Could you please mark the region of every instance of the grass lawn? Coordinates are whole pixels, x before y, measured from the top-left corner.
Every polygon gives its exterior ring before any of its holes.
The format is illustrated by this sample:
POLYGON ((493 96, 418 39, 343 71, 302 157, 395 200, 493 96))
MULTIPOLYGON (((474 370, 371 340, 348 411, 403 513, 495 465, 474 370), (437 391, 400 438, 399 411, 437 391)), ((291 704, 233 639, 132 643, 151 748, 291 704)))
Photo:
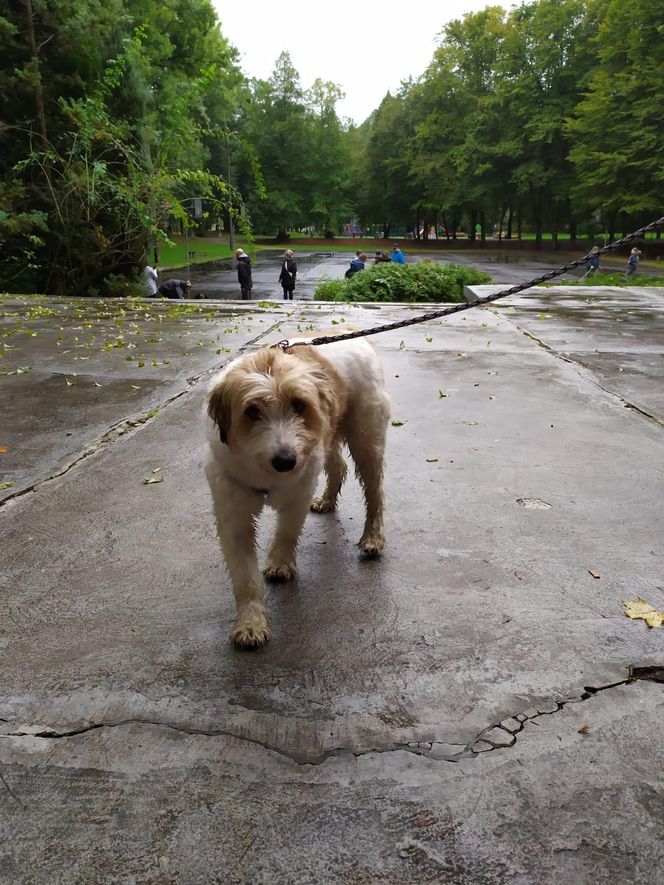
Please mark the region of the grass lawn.
MULTIPOLYGON (((190 264, 196 264, 217 259, 232 257, 233 253, 227 243, 212 238, 189 237, 190 264)), ((178 267, 185 267, 187 263, 184 238, 173 238, 175 246, 161 245, 159 250, 160 254, 159 268, 164 269, 178 267)))

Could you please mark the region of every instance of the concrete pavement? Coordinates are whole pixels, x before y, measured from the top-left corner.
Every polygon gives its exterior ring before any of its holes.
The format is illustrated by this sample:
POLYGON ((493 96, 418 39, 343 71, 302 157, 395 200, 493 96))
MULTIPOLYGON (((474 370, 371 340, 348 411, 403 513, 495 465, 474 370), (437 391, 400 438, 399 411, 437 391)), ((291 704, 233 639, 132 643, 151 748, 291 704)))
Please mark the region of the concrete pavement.
MULTIPOLYGON (((361 532, 362 506, 357 484, 349 480, 338 513, 308 518, 302 541, 297 582, 268 590, 274 638, 260 653, 240 653, 228 643, 234 608, 218 552, 204 477, 200 417, 208 373, 239 349, 338 322, 358 326, 413 315, 409 306, 281 305, 196 305, 160 322, 147 302, 120 316, 115 303, 88 302, 84 321, 71 302, 38 302, 53 314, 33 315, 25 299, 6 301, 3 329, 13 328, 2 370, 31 365, 30 372, 0 377, 4 420, 0 435, 3 480, 16 479, 0 508, 3 566, 0 590, 0 879, 4 882, 245 882, 664 883, 664 687, 661 683, 664 633, 623 617, 621 599, 643 596, 664 611, 662 362, 663 290, 584 290, 540 289, 494 306, 377 337, 394 406, 387 461, 387 552, 380 562, 360 562, 354 546, 361 532), (105 348, 115 334, 123 334, 125 346, 105 348)), ((265 518, 259 534, 264 548, 274 520, 265 518)))

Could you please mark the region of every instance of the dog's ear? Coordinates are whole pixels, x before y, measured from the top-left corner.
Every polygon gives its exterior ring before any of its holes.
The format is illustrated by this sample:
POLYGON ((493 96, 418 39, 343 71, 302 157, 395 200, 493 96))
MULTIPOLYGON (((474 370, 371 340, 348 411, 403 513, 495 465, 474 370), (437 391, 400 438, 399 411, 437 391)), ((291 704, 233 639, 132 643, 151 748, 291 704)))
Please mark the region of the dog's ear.
POLYGON ((209 394, 207 411, 209 416, 218 428, 220 437, 222 443, 227 444, 231 420, 231 403, 227 385, 223 378, 209 394))
POLYGON ((340 400, 339 389, 330 375, 323 367, 318 367, 312 372, 312 376, 316 381, 318 394, 321 404, 329 423, 330 428, 334 430, 339 420, 342 407, 340 400))

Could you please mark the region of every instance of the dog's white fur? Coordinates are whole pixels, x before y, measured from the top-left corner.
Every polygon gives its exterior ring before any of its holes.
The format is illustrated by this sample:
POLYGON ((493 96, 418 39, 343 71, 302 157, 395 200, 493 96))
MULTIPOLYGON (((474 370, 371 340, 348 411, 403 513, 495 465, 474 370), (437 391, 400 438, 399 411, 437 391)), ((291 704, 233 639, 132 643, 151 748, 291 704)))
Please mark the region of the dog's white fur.
POLYGON ((302 345, 285 352, 278 348, 268 348, 232 361, 213 379, 208 396, 207 430, 210 449, 205 473, 210 486, 219 539, 232 584, 237 610, 233 639, 238 646, 255 647, 265 644, 271 635, 256 552, 256 523, 265 503, 278 512, 276 533, 263 574, 269 580, 291 580, 295 575, 296 548, 308 509, 321 513, 333 510, 347 471, 341 452, 342 443, 347 443, 365 494, 366 520, 359 548, 366 557, 378 556, 384 547, 383 510, 383 467, 385 440, 390 411, 380 360, 372 345, 363 338, 316 347, 302 345), (327 482, 321 497, 312 499, 319 474, 324 467, 327 482))

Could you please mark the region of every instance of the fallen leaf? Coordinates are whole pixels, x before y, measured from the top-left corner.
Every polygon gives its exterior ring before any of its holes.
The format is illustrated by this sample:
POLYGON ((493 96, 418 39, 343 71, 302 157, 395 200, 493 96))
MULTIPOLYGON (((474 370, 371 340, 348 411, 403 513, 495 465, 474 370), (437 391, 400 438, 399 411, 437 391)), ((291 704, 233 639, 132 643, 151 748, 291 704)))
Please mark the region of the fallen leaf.
POLYGON ((642 597, 638 596, 636 602, 622 600, 625 610, 624 614, 629 618, 634 619, 643 619, 649 627, 658 627, 664 625, 664 613, 658 612, 648 603, 642 597))
POLYGON ((438 462, 438 458, 428 458, 425 460, 429 463, 434 463, 438 462))
POLYGON ((426 343, 430 343, 434 340, 433 339, 432 337, 427 337, 424 339, 428 342, 426 343))
POLYGON ((440 389, 439 388, 438 394, 439 398, 445 398, 449 396, 449 393, 440 389))
POLYGON ((594 571, 589 569, 588 571, 591 575, 593 578, 598 579, 600 578, 600 575, 594 571))
POLYGON ((401 343, 400 341, 399 350, 404 350, 405 348, 405 343, 402 339, 401 343))
POLYGON ((146 477, 144 479, 144 484, 151 484, 163 482, 164 479, 163 474, 162 476, 146 477))
POLYGON ((154 468, 152 472, 156 474, 160 472, 161 472, 162 469, 161 466, 157 466, 159 467, 154 468))
POLYGON ((2 482, 4 483, 0 483, 0 490, 4 490, 9 489, 14 487, 14 482, 2 482))
POLYGON ((131 384, 130 387, 135 390, 139 390, 140 388, 140 386, 131 384))
POLYGON ((4 453, 8 452, 7 451, 6 447, 0 447, 0 454, 4 453))
POLYGON ((473 420, 467 420, 469 421, 464 421, 463 423, 469 426, 476 426, 478 422, 473 420))
POLYGON ((399 427, 404 425, 406 422, 396 419, 395 419, 391 421, 391 425, 395 427, 399 427))
POLYGON ((585 735, 589 734, 589 727, 587 724, 583 724, 578 730, 578 733, 585 735))

